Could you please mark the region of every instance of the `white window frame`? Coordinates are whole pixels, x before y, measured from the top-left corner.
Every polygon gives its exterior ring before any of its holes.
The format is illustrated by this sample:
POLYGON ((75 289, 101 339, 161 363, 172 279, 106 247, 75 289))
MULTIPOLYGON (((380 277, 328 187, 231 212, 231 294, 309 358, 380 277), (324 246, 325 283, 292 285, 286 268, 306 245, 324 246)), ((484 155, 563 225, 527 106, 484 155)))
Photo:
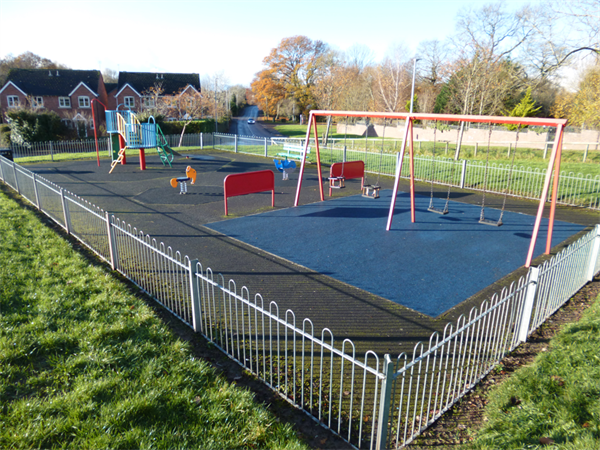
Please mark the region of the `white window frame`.
POLYGON ((7 104, 9 108, 15 108, 20 106, 20 101, 18 96, 13 95, 9 95, 8 97, 7 95, 7 104))
POLYGON ((70 108, 71 106, 71 101, 70 97, 59 97, 58 100, 59 104, 59 108, 70 108))
POLYGON ((153 97, 144 97, 143 100, 143 104, 145 108, 154 108, 156 105, 155 98, 153 97))
POLYGON ((90 108, 90 100, 89 96, 79 96, 78 98, 78 102, 79 108, 90 108))
POLYGON ((33 108, 43 108, 44 106, 44 102, 43 97, 39 96, 35 96, 37 97, 31 97, 32 105, 33 108))
POLYGON ((124 99, 124 106, 130 108, 135 108, 135 97, 131 96, 125 96, 124 99))

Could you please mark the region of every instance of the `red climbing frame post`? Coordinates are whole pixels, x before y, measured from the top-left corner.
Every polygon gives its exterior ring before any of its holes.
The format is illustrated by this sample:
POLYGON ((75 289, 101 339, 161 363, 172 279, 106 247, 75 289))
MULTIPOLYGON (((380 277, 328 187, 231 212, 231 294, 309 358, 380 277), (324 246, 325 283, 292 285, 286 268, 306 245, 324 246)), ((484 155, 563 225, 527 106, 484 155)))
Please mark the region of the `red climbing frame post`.
POLYGON ((273 208, 275 195, 274 186, 274 173, 270 170, 263 170, 236 174, 231 174, 224 178, 224 201, 225 215, 228 215, 228 203, 227 199, 231 197, 267 191, 271 191, 272 203, 273 208))

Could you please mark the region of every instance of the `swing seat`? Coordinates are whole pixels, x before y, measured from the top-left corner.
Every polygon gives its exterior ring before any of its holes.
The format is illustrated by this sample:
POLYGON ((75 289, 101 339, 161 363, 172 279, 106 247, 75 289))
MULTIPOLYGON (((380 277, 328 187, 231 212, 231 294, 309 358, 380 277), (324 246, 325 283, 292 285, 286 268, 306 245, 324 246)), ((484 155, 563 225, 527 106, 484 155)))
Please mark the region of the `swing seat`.
POLYGON ((483 218, 482 217, 479 221, 480 224, 488 225, 490 226, 494 226, 498 227, 503 225, 503 222, 500 220, 497 221, 483 218))
POLYGON ((330 177, 328 178, 330 185, 330 189, 341 189, 345 188, 345 177, 341 176, 339 177, 330 177))
POLYGON ((380 197, 379 196, 380 186, 376 185, 363 185, 362 188, 362 196, 364 197, 371 198, 375 199, 380 197))
POLYGON ((431 207, 428 207, 428 211, 431 212, 442 215, 445 215, 449 212, 447 208, 443 209, 440 209, 433 206, 429 206, 431 207))

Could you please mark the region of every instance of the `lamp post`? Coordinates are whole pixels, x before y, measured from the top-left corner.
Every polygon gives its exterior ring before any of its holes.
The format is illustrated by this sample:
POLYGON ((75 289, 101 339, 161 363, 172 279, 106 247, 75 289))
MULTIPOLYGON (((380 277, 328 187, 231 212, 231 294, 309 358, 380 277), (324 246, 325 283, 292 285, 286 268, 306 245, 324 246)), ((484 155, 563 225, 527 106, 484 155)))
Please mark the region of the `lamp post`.
POLYGON ((415 58, 414 59, 413 73, 412 82, 411 94, 410 107, 410 113, 414 112, 413 111, 414 90, 415 86, 416 68, 416 63, 421 59, 415 58))

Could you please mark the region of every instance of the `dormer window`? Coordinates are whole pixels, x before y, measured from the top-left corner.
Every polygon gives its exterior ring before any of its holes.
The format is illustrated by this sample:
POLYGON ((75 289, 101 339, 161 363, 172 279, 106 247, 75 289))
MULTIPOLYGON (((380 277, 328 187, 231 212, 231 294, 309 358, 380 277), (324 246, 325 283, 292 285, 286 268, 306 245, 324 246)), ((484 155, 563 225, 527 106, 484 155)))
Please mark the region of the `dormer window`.
POLYGON ((70 108, 71 106, 71 102, 69 97, 59 97, 58 102, 59 100, 59 108, 70 108))
POLYGON ((87 96, 79 96, 78 99, 78 103, 80 108, 90 108, 90 98, 87 96))
POLYGON ((20 105, 20 104, 18 96, 9 96, 11 95, 7 96, 8 107, 11 108, 19 107, 20 105))

